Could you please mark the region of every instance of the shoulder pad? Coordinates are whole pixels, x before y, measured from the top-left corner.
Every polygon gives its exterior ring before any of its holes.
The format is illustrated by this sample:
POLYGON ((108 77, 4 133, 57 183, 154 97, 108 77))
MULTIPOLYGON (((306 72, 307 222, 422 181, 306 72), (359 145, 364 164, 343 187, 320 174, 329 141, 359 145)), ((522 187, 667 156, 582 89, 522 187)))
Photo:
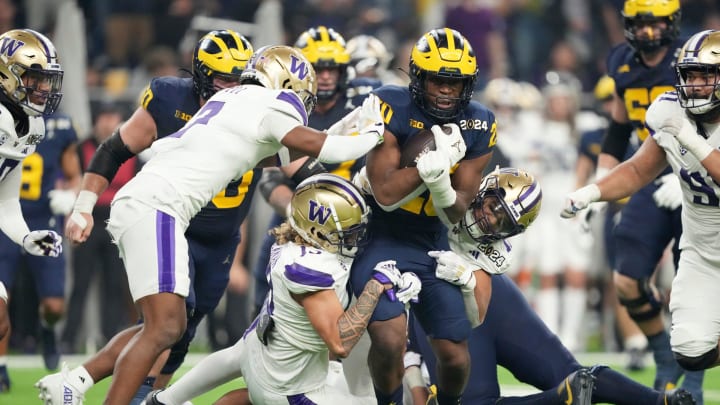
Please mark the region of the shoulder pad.
POLYGON ((669 91, 660 95, 652 102, 647 111, 645 117, 645 122, 646 126, 653 134, 657 131, 664 120, 669 116, 680 114, 684 115, 684 110, 679 103, 676 91, 669 91))
POLYGON ((299 96, 295 92, 287 90, 279 90, 275 98, 276 102, 270 103, 269 107, 273 110, 289 115, 295 118, 303 125, 308 125, 308 116, 303 103, 299 96))
POLYGON ((462 237, 462 231, 451 233, 449 240, 451 249, 463 258, 471 263, 476 263, 480 269, 490 274, 503 274, 509 269, 511 261, 511 246, 508 241, 503 240, 497 241, 491 244, 482 244, 472 241, 472 242, 462 237))
POLYGON ((288 289, 293 293, 298 294, 334 288, 336 277, 335 273, 341 267, 336 255, 318 249, 310 248, 305 248, 306 254, 295 259, 292 263, 285 266, 284 273, 284 279, 286 280, 288 289))

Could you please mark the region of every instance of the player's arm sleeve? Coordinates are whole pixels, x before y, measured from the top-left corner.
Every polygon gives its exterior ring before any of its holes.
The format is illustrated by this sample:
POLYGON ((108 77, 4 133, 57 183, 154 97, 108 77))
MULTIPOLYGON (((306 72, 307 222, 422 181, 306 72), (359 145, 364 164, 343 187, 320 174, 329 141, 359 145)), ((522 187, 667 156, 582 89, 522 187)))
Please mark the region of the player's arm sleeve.
POLYGON ((124 142, 120 134, 120 130, 118 127, 110 137, 101 144, 92 158, 87 169, 87 172, 98 174, 111 182, 122 164, 134 156, 135 156, 124 142))
POLYGON ((4 180, 0 182, 0 228, 12 241, 21 246, 24 238, 30 231, 28 226, 24 219, 19 200, 19 193, 21 181, 22 166, 22 162, 19 162, 17 167, 12 170, 4 180))
POLYGON ((609 126, 602 143, 601 153, 608 154, 620 161, 624 160, 624 159, 633 129, 632 125, 629 123, 619 123, 612 119, 609 126))

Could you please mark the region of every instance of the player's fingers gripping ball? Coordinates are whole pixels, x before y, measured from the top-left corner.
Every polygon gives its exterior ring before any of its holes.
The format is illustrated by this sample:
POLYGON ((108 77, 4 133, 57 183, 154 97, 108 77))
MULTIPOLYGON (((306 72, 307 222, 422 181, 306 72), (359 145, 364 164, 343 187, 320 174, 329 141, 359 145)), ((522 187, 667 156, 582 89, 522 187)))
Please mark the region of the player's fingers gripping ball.
POLYGON ((451 123, 442 126, 436 125, 432 126, 431 130, 434 136, 436 149, 444 155, 448 159, 450 166, 457 164, 465 155, 467 148, 459 128, 456 124, 451 123))

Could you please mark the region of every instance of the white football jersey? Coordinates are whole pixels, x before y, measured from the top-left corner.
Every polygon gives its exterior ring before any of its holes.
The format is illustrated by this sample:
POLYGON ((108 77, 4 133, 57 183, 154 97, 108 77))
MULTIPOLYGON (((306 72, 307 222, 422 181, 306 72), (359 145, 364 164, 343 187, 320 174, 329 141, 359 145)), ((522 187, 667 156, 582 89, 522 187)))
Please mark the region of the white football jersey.
POLYGON ((511 260, 511 246, 509 242, 505 240, 501 240, 490 244, 482 244, 472 239, 460 224, 455 224, 448 232, 449 243, 452 251, 457 254, 470 263, 475 263, 486 272, 490 274, 501 274, 505 272, 510 268, 511 260))
POLYGON ((352 259, 311 247, 289 243, 281 245, 273 245, 270 260, 270 295, 265 304, 267 313, 271 314, 274 321, 274 327, 267 346, 262 346, 262 353, 258 356, 262 361, 252 366, 252 372, 276 392, 292 394, 310 391, 325 384, 328 371, 329 352, 325 343, 311 324, 303 307, 293 298, 292 294, 301 294, 330 289, 334 290, 343 308, 348 308, 350 301, 348 283, 352 259))
MULTIPOLYGON (((720 204, 720 186, 715 182, 695 156, 680 145, 673 135, 658 130, 663 121, 669 116, 676 115, 684 117, 682 131, 691 131, 694 136, 702 136, 697 129, 695 122, 687 118, 685 111, 679 104, 677 94, 673 92, 667 92, 656 98, 647 111, 646 118, 646 123, 655 141, 665 150, 667 160, 676 175, 680 177, 683 194, 682 215, 682 221, 683 231, 680 242, 680 249, 691 248, 699 252, 707 258, 716 261, 720 260, 720 204)), ((709 125, 705 124, 704 127, 708 143, 717 149, 720 144, 720 124, 709 125)))
POLYGON ((45 130, 44 121, 41 116, 29 116, 29 129, 27 134, 19 137, 16 131, 14 119, 7 107, 0 103, 0 181, 2 181, 13 168, 26 157, 34 152, 37 144, 44 138, 45 130))
POLYGON ((181 130, 153 143, 152 149, 155 154, 143 167, 140 173, 117 193, 116 199, 131 197, 187 222, 232 180, 239 178, 263 159, 274 155, 285 147, 279 142, 293 127, 306 124, 307 114, 299 97, 292 91, 268 89, 254 84, 226 89, 215 94, 193 117, 181 130), (271 134, 270 127, 277 129, 271 134))

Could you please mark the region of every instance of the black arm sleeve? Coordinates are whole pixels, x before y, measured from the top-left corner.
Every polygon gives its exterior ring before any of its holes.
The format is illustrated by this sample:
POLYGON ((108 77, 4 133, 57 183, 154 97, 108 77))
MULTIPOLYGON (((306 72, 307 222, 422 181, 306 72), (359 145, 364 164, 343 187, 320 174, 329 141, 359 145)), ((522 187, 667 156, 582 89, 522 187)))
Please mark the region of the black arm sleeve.
POLYGON ((605 153, 613 156, 619 161, 623 161, 629 144, 633 129, 631 124, 622 124, 612 120, 603 140, 601 151, 601 153, 605 153))
POLYGON ((128 148, 123 142, 118 128, 110 137, 101 144, 92 158, 87 169, 87 172, 95 173, 104 177, 111 183, 121 165, 135 155, 128 148))
POLYGON ((266 201, 270 202, 270 196, 273 190, 282 185, 285 185, 292 189, 294 188, 294 185, 290 179, 281 171, 273 168, 263 169, 262 175, 258 183, 258 188, 261 194, 266 201))
POLYGON ((298 170, 293 174, 291 178, 296 184, 298 184, 307 178, 313 175, 323 173, 327 173, 327 170, 320 161, 314 158, 308 158, 298 170))

